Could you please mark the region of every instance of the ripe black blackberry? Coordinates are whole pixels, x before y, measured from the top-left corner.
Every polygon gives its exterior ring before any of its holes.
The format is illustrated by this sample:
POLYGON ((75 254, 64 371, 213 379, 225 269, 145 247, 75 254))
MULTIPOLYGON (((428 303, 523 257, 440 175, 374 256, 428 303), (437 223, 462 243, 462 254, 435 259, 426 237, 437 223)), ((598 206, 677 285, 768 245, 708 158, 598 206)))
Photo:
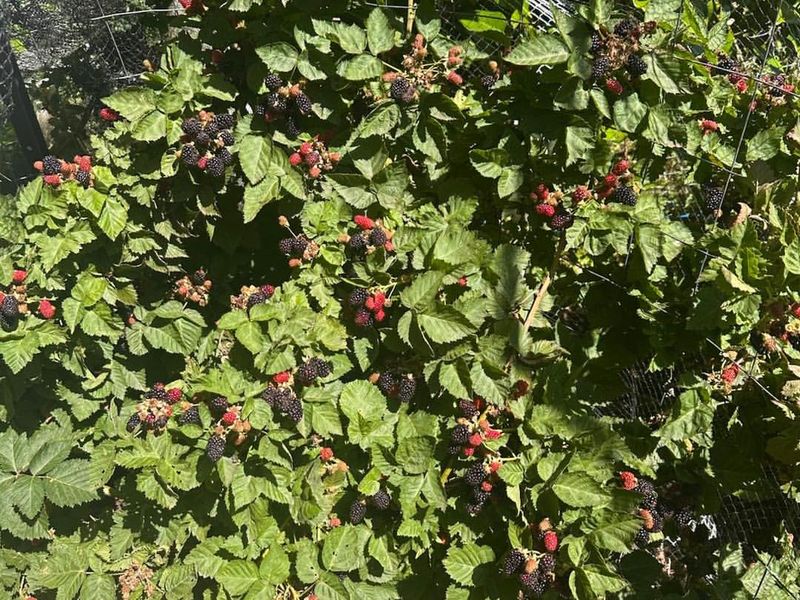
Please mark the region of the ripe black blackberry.
POLYGON ((540 577, 536 579, 530 589, 530 593, 534 598, 538 598, 542 596, 546 592, 548 585, 548 581, 540 577))
POLYGON ((372 312, 362 307, 357 310, 354 317, 354 321, 357 326, 362 327, 368 327, 374 324, 374 317, 372 312))
POLYGON ((526 590, 530 592, 537 585, 540 578, 537 572, 531 573, 523 573, 519 575, 519 581, 522 587, 526 590))
POLYGON ((207 278, 207 271, 201 267, 194 271, 191 276, 192 282, 196 285, 202 285, 207 278))
POLYGON ((310 361, 316 369, 318 377, 323 378, 329 376, 333 371, 333 366, 331 362, 318 358, 311 358, 310 361))
POLYGON ((517 549, 512 549, 506 556, 504 561, 502 570, 505 575, 512 575, 518 573, 525 561, 525 557, 524 553, 517 549))
POLYGON ((642 547, 646 546, 650 540, 650 533, 646 529, 642 528, 635 534, 634 542, 637 546, 642 547))
POLYGON ((552 218, 549 224, 552 229, 558 231, 563 230, 569 228, 573 224, 574 218, 569 212, 563 210, 556 213, 552 218))
POLYGON ((195 138, 195 144, 200 147, 207 148, 211 142, 211 137, 204 131, 200 131, 195 138))
POLYGON ((287 105, 286 99, 278 93, 272 93, 267 96, 265 100, 265 104, 268 110, 272 112, 278 113, 282 113, 286 111, 287 105))
POLYGON ((56 156, 49 155, 42 158, 43 172, 44 175, 52 175, 60 173, 61 169, 61 162, 56 156))
POLYGON ((208 162, 206 168, 206 172, 213 177, 219 177, 223 175, 225 171, 225 163, 221 157, 217 156, 213 156, 208 162))
POLYGON ((497 80, 495 76, 491 74, 487 74, 480 78, 480 85, 486 90, 491 90, 494 86, 497 80))
POLYGON ((367 242, 363 235, 359 233, 351 237, 347 245, 350 250, 357 254, 362 254, 366 250, 367 246, 367 242))
POLYGON ((294 116, 288 116, 286 119, 286 135, 291 139, 295 139, 301 134, 301 130, 294 116))
POLYGON ((591 40, 590 53, 597 55, 605 48, 605 44, 602 37, 599 32, 592 32, 591 40))
POLYGON ((723 75, 727 75, 731 72, 735 72, 739 70, 736 61, 729 57, 722 55, 721 54, 716 65, 720 68, 716 70, 717 74, 723 75))
POLYGON ((485 469, 482 461, 477 461, 470 466, 464 475, 464 480, 467 485, 474 487, 479 485, 485 481, 486 475, 485 469))
POLYGON ((626 63, 626 69, 632 77, 638 77, 645 74, 648 70, 648 66, 644 60, 639 56, 635 54, 631 54, 626 63))
POLYGON ((287 256, 291 256, 293 252, 294 246, 294 238, 286 238, 279 241, 279 249, 281 253, 287 256))
MULTIPOLYGON (((280 391, 277 387, 270 385, 262 394, 262 399, 270 406, 274 408, 279 406, 281 395, 280 391)), ((227 410, 227 402, 225 407, 227 410)))
POLYGON ((362 522, 366 514, 366 503, 362 500, 358 500, 354 501, 350 508, 349 515, 349 519, 352 524, 358 524, 362 522))
POLYGON ((388 508, 391 502, 391 498, 387 491, 383 489, 379 489, 374 495, 370 497, 371 503, 379 510, 384 510, 388 508))
POLYGON ((480 410, 476 407, 474 402, 470 400, 463 399, 459 401, 458 406, 459 410, 463 416, 470 419, 480 414, 480 410))
POLYGON ((655 488, 652 482, 648 480, 643 478, 637 479, 637 484, 634 490, 639 493, 645 495, 651 495, 656 494, 655 488))
POLYGON ((263 104, 258 104, 253 107, 254 116, 263 118, 267 113, 268 112, 267 107, 263 104))
POLYGON ((653 520, 653 525, 651 529, 652 532, 659 532, 663 530, 664 521, 664 517, 658 512, 654 510, 651 513, 653 520))
POLYGON ((256 305, 264 303, 267 299, 266 294, 259 290, 259 291, 252 293, 247 299, 247 308, 250 308, 256 305))
POLYGON ((550 573, 555 570, 556 562, 555 557, 551 554, 547 553, 540 557, 538 565, 538 570, 542 573, 550 573))
POLYGON ((214 413, 221 414, 227 411, 229 404, 227 400, 224 396, 218 396, 213 398, 210 403, 211 409, 214 413))
POLYGON ((312 104, 308 96, 302 93, 295 97, 295 104, 299 113, 303 115, 309 115, 312 111, 312 104))
POLYGON ((200 153, 194 145, 187 144, 182 147, 181 152, 181 160, 184 164, 188 166, 192 166, 196 165, 200 157, 200 153))
POLYGON ((477 516, 483 509, 485 505, 482 503, 468 503, 466 507, 467 511, 470 516, 477 516))
POLYGON ((302 257, 306 250, 309 244, 309 242, 305 237, 301 236, 296 236, 292 242, 293 246, 292 250, 292 254, 297 257, 302 257))
POLYGON ((688 509, 683 508, 676 512, 673 518, 677 526, 683 528, 687 527, 693 519, 692 513, 688 509))
POLYGON ((310 385, 315 381, 318 375, 316 365, 309 361, 298 367, 295 377, 299 382, 305 385, 310 385))
POLYGON ((369 295, 366 289, 359 288, 352 291, 349 296, 348 301, 349 304, 354 307, 362 306, 365 302, 369 296, 369 295))
POLYGON ((637 202, 637 196, 635 192, 630 186, 620 185, 615 192, 615 201, 628 206, 635 206, 637 202))
POLYGON ((231 153, 228 149, 223 147, 218 149, 216 156, 221 159, 224 165, 230 165, 233 161, 233 157, 231 153))
POLYGON ((658 501, 658 495, 654 493, 645 495, 641 503, 640 502, 640 507, 649 510, 653 510, 657 507, 658 501))
POLYGON ((467 443, 470 435, 470 430, 466 425, 462 424, 457 424, 451 432, 451 441, 455 444, 463 446, 467 443))
POLYGON ((226 442, 223 437, 216 435, 212 435, 208 441, 206 449, 206 456, 213 462, 217 462, 223 455, 225 450, 226 442))
POLYGON ((193 137, 197 135, 202 129, 202 125, 199 120, 195 118, 191 118, 184 121, 181 127, 183 132, 187 135, 193 137))
POLYGON ((133 413, 130 417, 127 422, 126 427, 127 432, 133 432, 140 424, 141 420, 138 413, 133 413))
POLYGON ((206 124, 204 131, 211 138, 215 138, 219 134, 220 130, 216 123, 212 121, 206 124))
POLYGON ((91 182, 91 176, 89 172, 85 171, 79 171, 75 176, 77 182, 83 186, 84 188, 88 188, 91 182))
POLYGON ((457 445, 451 444, 448 448, 448 453, 451 455, 457 455, 461 453, 463 448, 461 445, 457 445))
POLYGON ((390 396, 394 394, 397 386, 397 378, 393 372, 385 371, 380 373, 377 383, 379 390, 386 396, 390 396))
POLYGON ((284 404, 284 412, 293 422, 298 423, 303 420, 303 408, 301 400, 295 396, 292 400, 284 404))
POLYGON ((267 88, 272 92, 276 91, 283 86, 283 82, 280 76, 275 73, 269 73, 265 78, 264 82, 267 88))
POLYGON ((167 401, 169 398, 167 391, 162 383, 155 383, 152 387, 145 395, 146 398, 151 398, 163 401, 167 401))
POLYGON ((221 113, 216 115, 213 119, 212 124, 216 126, 220 130, 228 130, 234 127, 235 121, 234 116, 228 113, 221 113))
POLYGON ((489 500, 490 496, 490 492, 485 491, 479 487, 475 487, 472 494, 473 496, 473 502, 477 504, 485 504, 489 500))
POLYGON ((178 420, 179 424, 199 424, 201 423, 199 411, 197 406, 191 406, 183 412, 180 416, 178 420))
POLYGON ((626 37, 630 35, 638 26, 638 22, 633 19, 625 19, 617 24, 614 29, 614 34, 621 37, 626 37))
POLYGON ((709 185, 705 185, 703 189, 706 209, 710 212, 714 212, 720 209, 724 200, 724 193, 722 188, 709 185))
POLYGON ((414 396, 416 389, 416 380, 410 376, 405 376, 401 378, 397 388, 397 397, 402 402, 409 402, 414 396))
POLYGON ((226 130, 221 132, 218 137, 224 146, 232 146, 235 142, 235 137, 231 132, 226 130))
POLYGON ((390 96, 395 100, 399 102, 409 102, 409 97, 412 87, 409 81, 402 77, 397 77, 392 83, 390 89, 390 96))
POLYGON ((591 75, 594 80, 599 80, 604 79, 610 70, 611 67, 609 59, 605 55, 600 55, 593 61, 591 75))
POLYGON ((386 242, 388 238, 385 231, 378 227, 376 227, 371 230, 369 240, 371 245, 377 247, 383 246, 386 242))

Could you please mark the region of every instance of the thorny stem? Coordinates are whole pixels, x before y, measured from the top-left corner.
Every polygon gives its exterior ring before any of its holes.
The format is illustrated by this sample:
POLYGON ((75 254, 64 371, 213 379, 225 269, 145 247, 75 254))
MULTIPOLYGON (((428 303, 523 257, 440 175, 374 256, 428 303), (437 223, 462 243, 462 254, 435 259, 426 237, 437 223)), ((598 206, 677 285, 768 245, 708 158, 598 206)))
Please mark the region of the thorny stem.
POLYGON ((541 283, 533 303, 524 321, 523 328, 526 332, 530 327, 534 320, 543 300, 547 293, 548 289, 551 284, 560 261, 561 254, 562 254, 566 245, 566 236, 562 231, 551 265, 550 270, 541 283))

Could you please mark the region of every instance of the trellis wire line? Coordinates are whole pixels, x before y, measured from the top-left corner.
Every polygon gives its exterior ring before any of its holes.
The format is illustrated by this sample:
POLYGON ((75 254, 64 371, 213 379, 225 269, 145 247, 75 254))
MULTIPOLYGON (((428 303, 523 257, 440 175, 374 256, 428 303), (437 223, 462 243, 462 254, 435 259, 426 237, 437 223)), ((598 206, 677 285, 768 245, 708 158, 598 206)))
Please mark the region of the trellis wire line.
MULTIPOLYGON (((770 31, 770 35, 768 40, 766 49, 758 72, 757 79, 761 79, 765 68, 771 54, 778 23, 780 17, 783 0, 777 1, 777 7, 770 31)), ((747 113, 730 168, 734 169, 737 163, 738 157, 741 151, 752 114, 755 108, 754 103, 758 90, 758 86, 755 86, 751 95, 747 113)), ((700 270, 692 293, 693 297, 699 290, 701 278, 705 270, 708 260, 705 255, 701 262, 700 270)), ((729 172, 723 189, 721 205, 723 204, 729 188, 733 176, 729 172)))
MULTIPOLYGON (((125 60, 120 50, 113 32, 109 23, 106 20, 104 23, 106 27, 116 52, 121 64, 122 69, 127 76, 129 74, 127 68, 125 64, 125 60)), ((100 0, 96 0, 96 3, 101 13, 101 15, 104 14, 102 4, 100 0)))
POLYGON ((178 10, 175 6, 171 8, 166 8, 160 9, 156 8, 143 10, 129 11, 125 11, 107 14, 90 18, 89 21, 97 21, 133 15, 168 12, 175 12, 178 10))

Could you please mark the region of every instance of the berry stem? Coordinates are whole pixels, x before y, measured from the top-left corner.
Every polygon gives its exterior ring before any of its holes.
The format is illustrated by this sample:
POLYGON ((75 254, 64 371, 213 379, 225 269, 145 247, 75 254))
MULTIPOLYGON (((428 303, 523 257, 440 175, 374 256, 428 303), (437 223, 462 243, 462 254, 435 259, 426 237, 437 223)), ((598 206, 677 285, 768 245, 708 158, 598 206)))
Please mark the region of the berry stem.
POLYGON ((562 232, 548 273, 545 277, 540 286, 536 296, 526 317, 522 328, 526 331, 530 328, 552 281, 560 261, 560 257, 564 250, 566 245, 566 237, 564 232, 562 232))

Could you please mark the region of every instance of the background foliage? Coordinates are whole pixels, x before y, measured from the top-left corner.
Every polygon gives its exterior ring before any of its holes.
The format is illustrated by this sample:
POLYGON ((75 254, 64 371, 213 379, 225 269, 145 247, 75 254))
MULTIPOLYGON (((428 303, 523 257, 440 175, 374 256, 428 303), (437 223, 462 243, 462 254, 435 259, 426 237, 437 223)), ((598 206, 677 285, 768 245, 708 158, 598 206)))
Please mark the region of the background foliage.
POLYGON ((233 0, 194 5, 174 23, 182 32, 138 87, 117 92, 104 102, 122 117, 92 137, 92 185, 31 183, 2 207, 0 277, 4 292, 26 299, 19 324, 0 333, 0 582, 7 597, 299 598, 516 598, 521 584, 496 575, 511 548, 541 552, 537 525, 547 517, 560 538, 552 596, 750 598, 768 585, 771 598, 795 597, 798 572, 791 534, 795 533, 799 319, 794 315, 800 262, 796 207, 798 139, 795 95, 769 86, 775 67, 739 91, 726 75, 708 68, 724 53, 755 77, 760 57, 738 56, 726 11, 712 4, 640 1, 630 10, 656 27, 636 48, 649 68, 640 78, 620 74, 621 95, 592 78, 591 33, 612 30, 623 16, 602 0, 558 20, 554 31, 534 34, 485 16, 465 23, 505 46, 501 57, 447 37, 434 7, 422 2, 408 31, 404 12, 312 1, 233 0), (232 164, 217 178, 179 160, 183 122, 202 110, 236 115, 232 164), (620 488, 620 470, 652 480, 661 497, 695 515, 690 530, 669 526, 638 547, 640 493, 620 488), (302 85, 314 108, 291 140, 284 120, 260 117, 269 73, 302 85), (617 410, 627 388, 616 374, 645 361, 644 378, 672 372, 669 395, 638 419, 617 410), (462 400, 479 397, 498 439, 484 439, 472 457, 447 451, 462 400), (157 381, 182 394, 163 431, 127 430, 125 425, 157 381), (385 73, 409 71, 414 35, 424 35, 427 82, 411 102, 393 100, 385 73), (292 370, 304 414, 297 424, 261 399, 276 373, 292 370), (342 158, 317 179, 289 157, 315 135, 342 158), (206 457, 207 440, 222 427, 210 401, 226 396, 240 426, 217 462, 206 457), (391 244, 359 256, 342 241, 359 234, 355 215, 367 215, 391 234, 391 244), (348 297, 358 287, 388 296, 384 320, 359 328, 348 297), (500 462, 484 510, 474 511, 464 476, 471 464, 500 462), (631 207, 600 196, 605 175, 624 157, 638 201, 631 207), (739 518, 767 522, 745 539, 731 539, 720 516, 733 497, 757 510, 739 518), (412 376, 417 387, 409 403, 374 386, 378 372, 412 376), (211 284, 208 302, 191 302, 175 291, 201 268, 211 284), (385 512, 370 503, 364 523, 348 523, 351 506, 383 489, 392 497, 385 512), (572 224, 555 230, 540 213, 543 184, 572 224), (313 242, 315 250, 291 262, 279 251, 279 241, 297 234, 313 242), (297 371, 311 357, 330 361, 333 373, 303 386, 297 371), (239 303, 265 283, 276 287, 270 298, 247 309, 239 303), (707 185, 726 190, 720 213, 706 209, 707 185), (782 504, 763 503, 765 471, 782 504), (33 310, 44 298, 57 308, 54 320, 33 310), (581 185, 596 193, 580 203, 572 195, 581 185), (465 64, 446 66, 456 44, 465 64), (12 283, 14 268, 28 271, 24 284, 12 283), (200 423, 180 419, 196 405, 200 423))

